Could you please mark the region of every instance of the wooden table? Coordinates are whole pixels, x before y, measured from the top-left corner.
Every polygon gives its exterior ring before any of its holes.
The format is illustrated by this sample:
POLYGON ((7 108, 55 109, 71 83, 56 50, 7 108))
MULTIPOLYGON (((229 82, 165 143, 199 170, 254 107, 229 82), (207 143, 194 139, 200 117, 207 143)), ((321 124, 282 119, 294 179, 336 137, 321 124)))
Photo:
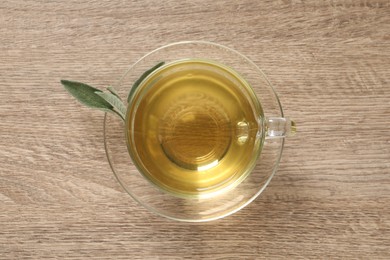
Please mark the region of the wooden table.
POLYGON ((194 259, 283 258, 345 258, 390 259, 390 4, 387 0, 329 1, 290 0, 274 1, 219 1, 5 1, 0 4, 0 259, 49 258, 71 259, 90 258, 133 259, 194 259), (114 178, 106 159, 103 144, 103 114, 81 107, 60 87, 59 80, 63 78, 78 80, 100 87, 115 83, 128 67, 144 54, 162 45, 180 40, 206 40, 224 44, 245 54, 263 69, 279 94, 286 114, 295 119, 300 133, 287 141, 279 171, 265 192, 250 205, 238 213, 218 221, 201 224, 176 223, 154 215, 141 207, 127 195, 114 178))

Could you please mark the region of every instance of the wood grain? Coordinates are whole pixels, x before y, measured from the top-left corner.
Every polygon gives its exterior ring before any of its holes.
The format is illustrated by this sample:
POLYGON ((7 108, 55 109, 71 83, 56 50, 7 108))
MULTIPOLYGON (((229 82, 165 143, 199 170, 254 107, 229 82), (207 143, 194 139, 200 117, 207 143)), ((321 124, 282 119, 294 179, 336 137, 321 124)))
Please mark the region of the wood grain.
POLYGON ((189 259, 324 258, 390 259, 390 246, 390 7, 389 1, 374 0, 312 1, 308 0, 258 1, 172 1, 15 1, 0 2, 0 255, 0 259, 85 258, 122 259, 189 259), (136 204, 117 183, 106 160, 102 140, 102 114, 81 107, 63 91, 59 83, 60 78, 75 79, 101 87, 115 82, 130 65, 147 52, 162 45, 179 40, 209 40, 229 46, 245 54, 263 69, 279 94, 286 113, 297 121, 298 136, 287 141, 279 171, 265 192, 244 210, 223 220, 202 224, 176 223, 153 215, 136 204))

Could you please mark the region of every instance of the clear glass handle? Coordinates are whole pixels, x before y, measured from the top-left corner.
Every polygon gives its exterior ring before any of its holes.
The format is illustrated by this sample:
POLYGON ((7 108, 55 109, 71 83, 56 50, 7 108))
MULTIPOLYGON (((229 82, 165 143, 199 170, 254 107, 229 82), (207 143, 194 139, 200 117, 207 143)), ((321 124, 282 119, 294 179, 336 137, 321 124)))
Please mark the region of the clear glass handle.
POLYGON ((290 118, 274 117, 268 117, 265 122, 266 128, 266 139, 275 138, 282 138, 294 135, 296 133, 296 129, 295 122, 289 119, 290 118))

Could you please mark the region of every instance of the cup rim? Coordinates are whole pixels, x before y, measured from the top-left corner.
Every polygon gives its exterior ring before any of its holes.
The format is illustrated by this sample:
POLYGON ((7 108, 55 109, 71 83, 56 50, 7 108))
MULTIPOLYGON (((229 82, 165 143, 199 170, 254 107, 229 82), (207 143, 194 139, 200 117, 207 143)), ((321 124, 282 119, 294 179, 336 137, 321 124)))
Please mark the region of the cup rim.
MULTIPOLYGON (((133 138, 133 132, 127 127, 131 122, 131 114, 126 112, 125 123, 125 131, 127 148, 130 156, 132 159, 133 163, 141 174, 156 188, 173 196, 184 199, 194 199, 210 198, 218 194, 229 191, 241 183, 245 178, 251 174, 261 153, 265 137, 265 123, 263 110, 261 105, 252 86, 236 71, 229 67, 221 63, 212 60, 200 59, 182 59, 165 64, 154 71, 143 80, 140 85, 142 85, 142 82, 146 82, 158 72, 165 69, 165 66, 173 66, 185 63, 189 60, 194 61, 200 64, 217 65, 218 69, 230 74, 230 76, 234 77, 245 85, 245 90, 250 91, 248 99, 253 103, 254 109, 258 109, 256 116, 262 120, 258 123, 261 129, 261 139, 259 144, 260 148, 257 152, 255 159, 247 170, 245 174, 243 174, 235 181, 229 185, 213 192, 202 194, 182 194, 176 191, 161 186, 154 182, 150 177, 143 173, 142 166, 139 165, 139 159, 136 151, 132 147, 129 140, 133 138)), ((133 100, 131 96, 130 103, 137 100, 133 100)), ((135 95, 136 91, 134 91, 132 95, 135 95)), ((135 99, 142 99, 142 95, 141 97, 135 99)))

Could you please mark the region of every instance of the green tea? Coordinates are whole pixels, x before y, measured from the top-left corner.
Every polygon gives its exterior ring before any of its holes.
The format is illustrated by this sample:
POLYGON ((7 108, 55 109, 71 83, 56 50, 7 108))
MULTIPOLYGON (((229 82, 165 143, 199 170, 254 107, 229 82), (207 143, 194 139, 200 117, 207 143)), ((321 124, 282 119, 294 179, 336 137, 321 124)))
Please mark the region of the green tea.
POLYGON ((215 194, 233 187, 241 182, 251 172, 261 148, 261 131, 259 127, 259 119, 262 114, 261 108, 252 90, 245 80, 235 72, 224 65, 204 60, 189 59, 170 63, 153 72, 138 88, 134 93, 128 109, 127 133, 129 150, 134 162, 142 174, 151 182, 161 189, 179 196, 187 196, 200 197, 215 194))

